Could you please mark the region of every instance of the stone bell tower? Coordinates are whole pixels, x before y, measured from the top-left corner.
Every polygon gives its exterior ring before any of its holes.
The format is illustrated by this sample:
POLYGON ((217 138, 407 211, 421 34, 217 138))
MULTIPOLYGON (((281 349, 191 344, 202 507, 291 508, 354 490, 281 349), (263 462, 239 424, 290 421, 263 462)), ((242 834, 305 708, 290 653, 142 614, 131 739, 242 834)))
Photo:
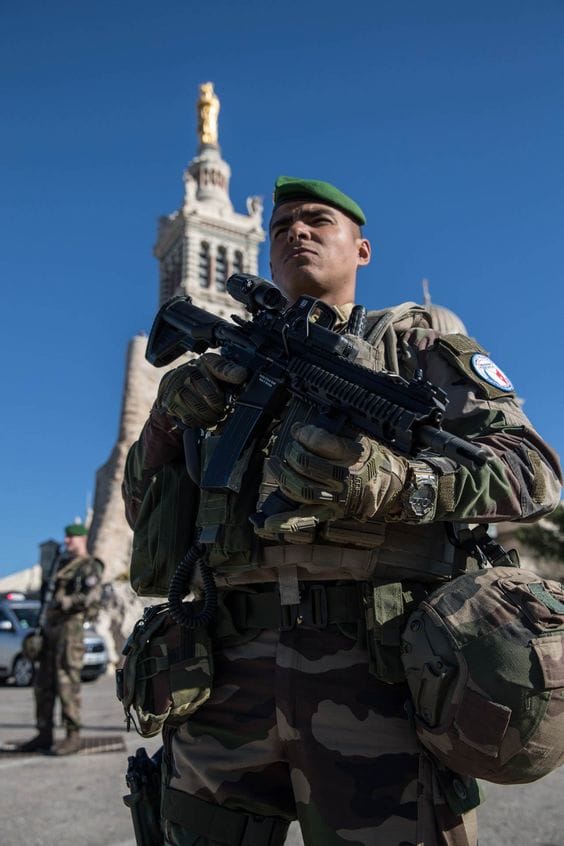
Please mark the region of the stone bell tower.
MULTIPOLYGON (((197 108, 198 150, 184 173, 184 204, 176 211, 160 218, 154 254, 159 263, 159 305, 175 294, 189 295, 197 305, 226 318, 233 313, 241 313, 241 307, 230 298, 224 289, 227 278, 234 272, 257 273, 259 246, 265 236, 262 226, 262 199, 254 196, 247 198, 247 214, 234 211, 229 195, 230 166, 223 160, 218 140, 218 119, 220 104, 211 82, 201 84, 197 108)), ((164 369, 155 369, 145 360, 146 336, 138 335, 128 345, 118 440, 107 462, 97 471, 94 509, 89 541, 91 551, 106 563, 106 581, 127 583, 132 534, 125 520, 121 491, 125 459, 130 446, 138 437, 156 394, 164 369)))
POLYGON ((225 283, 230 274, 240 272, 257 273, 259 244, 265 239, 262 227, 262 200, 258 197, 248 197, 246 215, 234 211, 229 195, 230 166, 222 158, 218 140, 218 117, 220 105, 211 82, 200 85, 200 96, 197 103, 199 147, 197 155, 189 164, 184 174, 184 200, 182 208, 170 215, 161 217, 154 253, 160 263, 160 304, 177 293, 191 296, 197 304, 222 316, 227 316, 235 311, 236 305, 225 291, 225 283))

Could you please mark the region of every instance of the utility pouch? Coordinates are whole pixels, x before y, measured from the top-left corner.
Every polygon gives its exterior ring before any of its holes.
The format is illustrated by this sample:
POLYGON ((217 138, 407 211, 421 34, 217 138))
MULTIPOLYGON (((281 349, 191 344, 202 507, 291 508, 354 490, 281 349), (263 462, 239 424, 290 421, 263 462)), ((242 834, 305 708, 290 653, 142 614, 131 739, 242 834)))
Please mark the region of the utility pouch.
POLYGON ((176 724, 182 722, 208 699, 211 691, 213 672, 213 662, 211 642, 205 627, 189 629, 175 623, 169 613, 167 603, 147 608, 142 619, 137 622, 122 651, 125 657, 123 665, 116 673, 117 696, 123 705, 128 731, 132 721, 139 734, 145 737, 151 737, 158 733, 164 724, 176 724))
POLYGON ((365 620, 370 671, 380 681, 390 684, 404 682, 406 678, 401 658, 401 634, 408 616, 424 598, 428 592, 422 584, 414 583, 383 581, 374 581, 366 584, 364 601, 365 609, 365 620))
MULTIPOLYGON (((208 564, 215 572, 232 574, 247 571, 255 568, 253 561, 253 551, 256 545, 253 528, 248 520, 248 515, 255 512, 262 462, 264 457, 259 450, 254 455, 252 449, 247 449, 240 458, 232 472, 231 479, 238 490, 214 490, 202 486, 197 521, 200 542, 208 547, 208 564)), ((216 449, 220 448, 221 436, 206 437, 202 444, 203 482, 208 465, 216 449)))
POLYGON ((193 540, 195 517, 198 504, 198 488, 190 478, 183 463, 164 464, 152 478, 139 510, 134 529, 130 574, 131 585, 139 596, 167 597, 170 580, 193 540))

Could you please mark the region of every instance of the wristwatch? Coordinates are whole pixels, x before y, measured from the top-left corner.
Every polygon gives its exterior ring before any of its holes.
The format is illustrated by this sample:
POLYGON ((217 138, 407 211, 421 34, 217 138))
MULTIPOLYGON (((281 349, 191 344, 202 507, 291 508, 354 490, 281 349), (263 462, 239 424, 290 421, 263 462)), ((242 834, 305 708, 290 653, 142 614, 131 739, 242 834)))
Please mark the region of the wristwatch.
POLYGON ((402 519, 408 522, 429 522, 433 519, 436 509, 438 482, 438 477, 432 468, 424 462, 418 461, 411 461, 407 482, 403 494, 403 500, 402 519))

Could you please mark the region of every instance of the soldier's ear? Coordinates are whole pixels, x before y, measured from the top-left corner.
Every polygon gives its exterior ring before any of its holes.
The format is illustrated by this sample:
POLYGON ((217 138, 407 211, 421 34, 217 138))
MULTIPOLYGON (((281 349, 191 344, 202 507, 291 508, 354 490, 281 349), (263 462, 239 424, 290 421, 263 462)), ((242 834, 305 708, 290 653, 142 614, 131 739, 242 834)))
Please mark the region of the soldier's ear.
POLYGON ((357 241, 357 246, 358 262, 359 266, 363 266, 369 264, 371 257, 371 247, 370 243, 367 239, 363 238, 359 238, 357 241))

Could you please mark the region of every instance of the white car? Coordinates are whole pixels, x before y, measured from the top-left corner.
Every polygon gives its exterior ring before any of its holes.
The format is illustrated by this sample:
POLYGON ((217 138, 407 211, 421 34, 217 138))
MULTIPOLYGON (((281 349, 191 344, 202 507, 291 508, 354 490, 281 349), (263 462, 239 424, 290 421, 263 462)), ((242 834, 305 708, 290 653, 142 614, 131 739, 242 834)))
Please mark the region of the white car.
MULTIPOLYGON (((15 685, 21 687, 28 686, 33 682, 34 670, 33 663, 21 653, 22 641, 29 630, 36 627, 40 609, 40 604, 38 600, 19 598, 0 598, 0 680, 13 679, 15 685)), ((108 660, 107 647, 102 637, 96 632, 94 624, 87 622, 84 626, 84 643, 85 649, 81 677, 83 681, 95 680, 106 671, 108 660)))

